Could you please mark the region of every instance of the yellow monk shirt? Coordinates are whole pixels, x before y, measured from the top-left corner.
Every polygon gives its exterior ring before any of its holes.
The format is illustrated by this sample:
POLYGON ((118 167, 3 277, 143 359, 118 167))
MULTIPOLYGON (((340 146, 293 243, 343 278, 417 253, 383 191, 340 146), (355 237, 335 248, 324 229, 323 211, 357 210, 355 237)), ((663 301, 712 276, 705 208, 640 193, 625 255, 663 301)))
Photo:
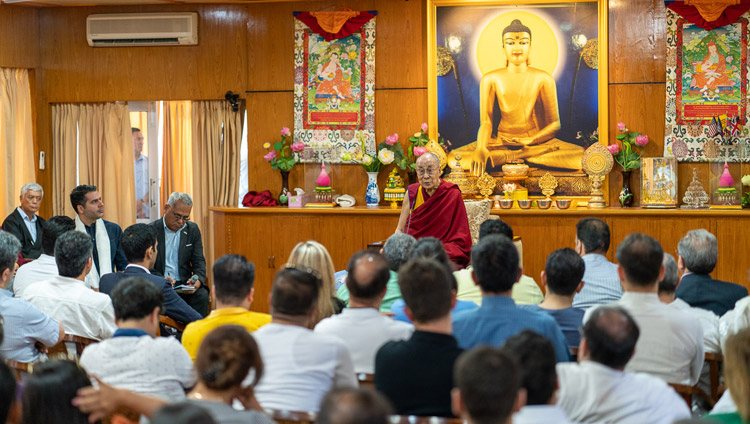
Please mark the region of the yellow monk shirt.
POLYGON ((194 362, 200 345, 206 335, 214 329, 220 326, 227 325, 237 325, 245 327, 249 332, 253 332, 265 325, 271 322, 271 316, 268 314, 250 311, 241 307, 233 307, 214 310, 205 318, 191 323, 186 326, 182 336, 182 344, 194 362))

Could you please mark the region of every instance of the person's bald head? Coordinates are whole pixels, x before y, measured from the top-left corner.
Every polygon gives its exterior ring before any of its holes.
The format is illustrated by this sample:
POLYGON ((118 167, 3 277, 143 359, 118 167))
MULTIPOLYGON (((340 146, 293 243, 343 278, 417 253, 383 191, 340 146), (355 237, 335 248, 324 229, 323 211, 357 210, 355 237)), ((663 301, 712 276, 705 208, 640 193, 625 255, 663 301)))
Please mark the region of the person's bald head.
POLYGON ((417 165, 422 164, 426 166, 431 163, 437 166, 439 166, 440 162, 439 158, 435 154, 431 152, 427 152, 418 157, 416 163, 417 165))
POLYGON ((638 326, 630 314, 621 307, 613 306, 600 306, 593 310, 590 317, 583 327, 583 338, 586 344, 586 359, 594 361, 615 369, 623 369, 633 355, 640 331, 638 326))
POLYGON ((390 277, 389 267, 387 262, 383 256, 377 253, 362 250, 355 253, 351 258, 347 267, 347 274, 346 285, 350 294, 350 302, 355 299, 365 303, 380 302, 385 292, 386 287, 390 277))

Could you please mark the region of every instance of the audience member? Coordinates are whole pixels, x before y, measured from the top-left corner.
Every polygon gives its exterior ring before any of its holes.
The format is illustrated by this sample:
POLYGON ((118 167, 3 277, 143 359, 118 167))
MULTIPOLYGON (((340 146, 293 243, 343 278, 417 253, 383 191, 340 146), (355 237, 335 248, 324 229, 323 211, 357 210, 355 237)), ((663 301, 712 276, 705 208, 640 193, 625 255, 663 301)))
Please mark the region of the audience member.
POLYGON ((119 270, 123 270, 128 263, 120 243, 122 229, 115 223, 101 219, 104 215, 104 204, 96 186, 90 185, 79 185, 70 193, 70 201, 76 214, 75 221, 76 230, 89 236, 93 244, 92 250, 93 264, 90 270, 91 275, 87 275, 87 286, 98 289, 100 276, 119 270))
POLYGON ((453 317, 454 334, 460 346, 466 350, 482 344, 499 347, 510 337, 525 329, 530 329, 537 332, 547 338, 553 343, 558 361, 566 361, 570 359, 567 344, 561 330, 554 318, 543 312, 532 311, 518 307, 510 296, 513 286, 522 274, 522 269, 519 265, 517 251, 511 240, 503 235, 489 235, 472 248, 473 277, 481 288, 483 297, 482 304, 478 309, 460 312, 453 317))
POLYGON ((19 404, 17 400, 17 383, 12 369, 6 364, 4 360, 0 360, 0 423, 7 423, 12 424, 20 422, 20 411, 19 404))
POLYGON ((17 256, 21 249, 21 244, 16 237, 5 231, 0 231, 0 313, 2 314, 3 328, 11 329, 0 343, 0 357, 21 362, 33 362, 37 360, 40 353, 36 346, 38 343, 48 347, 54 346, 65 334, 62 325, 30 303, 19 298, 14 298, 7 288, 12 279, 17 256))
POLYGON ((698 381, 704 360, 703 333, 700 323, 697 318, 690 314, 668 306, 659 301, 658 292, 658 282, 662 280, 665 270, 663 264, 663 251, 658 241, 647 235, 640 233, 632 233, 617 247, 618 273, 625 292, 620 300, 612 304, 621 306, 631 314, 640 328, 640 335, 634 356, 627 364, 626 371, 644 372, 659 377, 668 382, 681 384, 694 385, 698 381))
POLYGON ((42 253, 42 239, 44 231, 44 225, 45 220, 37 215, 42 202, 44 191, 41 185, 34 183, 28 183, 22 186, 20 193, 20 205, 10 213, 2 223, 2 229, 7 232, 13 235, 20 241, 22 246, 21 253, 24 259, 37 259, 42 253))
POLYGON ((582 258, 573 250, 569 248, 563 248, 553 252, 548 256, 544 270, 541 274, 542 284, 547 287, 547 293, 543 302, 538 305, 530 305, 525 307, 531 310, 543 311, 549 314, 556 320, 562 331, 569 347, 578 347, 580 340, 579 330, 586 310, 572 307, 574 296, 585 286, 582 280, 585 270, 585 264, 582 258))
POLYGON ((13 285, 13 292, 16 297, 22 297, 24 289, 33 283, 46 280, 59 275, 54 256, 54 248, 57 238, 62 234, 69 231, 75 230, 75 224, 74 220, 66 216, 55 216, 44 222, 43 227, 44 231, 41 237, 42 254, 34 261, 27 263, 20 267, 16 273, 13 285))
POLYGON ((265 367, 265 373, 255 391, 256 398, 264 408, 298 411, 317 411, 324 395, 333 387, 356 387, 357 383, 350 354, 344 343, 337 337, 316 333, 309 329, 316 316, 316 307, 322 279, 313 273, 293 268, 284 268, 275 275, 270 301, 272 321, 254 333, 265 367))
MULTIPOLYGON (((386 241, 381 252, 388 264, 389 270, 389 279, 385 295, 381 303, 380 312, 389 312, 393 303, 397 300, 401 299, 401 294, 397 279, 397 274, 400 267, 408 261, 408 253, 410 249, 416 241, 414 237, 405 233, 397 233, 390 236, 386 241)), ((345 283, 337 291, 336 296, 348 306, 350 293, 345 283)), ((345 274, 345 272, 340 273, 345 274)))
POLYGON ((734 308, 722 316, 719 321, 719 328, 722 351, 728 336, 746 328, 750 328, 750 297, 745 297, 737 302, 734 308))
POLYGON ((317 419, 316 424, 389 424, 392 407, 381 394, 371 389, 355 388, 342 388, 330 391, 323 400, 317 419))
POLYGON ((736 408, 736 412, 732 413, 715 414, 709 415, 713 421, 721 423, 750 423, 750 328, 746 328, 730 336, 727 340, 724 352, 724 376, 728 392, 736 408))
POLYGON ((545 338, 530 330, 525 330, 520 333, 508 339, 501 350, 517 360, 520 367, 521 377, 521 386, 526 392, 526 402, 513 418, 513 424, 544 424, 548 423, 563 424, 570 423, 565 412, 560 407, 555 405, 557 400, 556 393, 558 386, 557 377, 555 368, 554 349, 551 343, 545 338))
MULTIPOLYGON (((442 242, 438 239, 434 237, 425 237, 416 241, 410 250, 408 256, 410 261, 419 258, 428 258, 433 259, 441 263, 450 274, 451 288, 454 298, 458 289, 457 282, 453 274, 453 262, 450 260, 442 242)), ((404 312, 405 302, 402 298, 394 302, 391 307, 391 311, 394 315, 394 319, 408 323, 412 323, 404 312)), ((451 312, 455 313, 460 311, 476 309, 477 305, 473 302, 469 301, 456 301, 451 312)))
POLYGON ((452 389, 452 399, 453 411, 469 424, 509 424, 513 423, 512 415, 520 409, 526 400, 526 392, 521 386, 521 377, 517 361, 499 349, 485 346, 474 349, 461 355, 456 364, 455 371, 456 388, 452 389))
POLYGON ((187 304, 176 292, 169 281, 162 277, 156 275, 152 275, 149 269, 153 267, 157 256, 157 249, 158 245, 155 232, 152 226, 145 224, 135 224, 125 229, 121 238, 121 244, 128 262, 127 268, 119 272, 103 275, 100 281, 100 292, 110 295, 120 282, 128 278, 137 277, 143 278, 150 282, 162 292, 164 301, 164 315, 185 324, 201 319, 201 315, 187 304))
POLYGON ((91 237, 78 231, 63 233, 56 241, 54 254, 60 275, 48 280, 32 284, 24 290, 23 295, 26 300, 61 323, 66 333, 98 340, 109 338, 116 329, 112 303, 108 295, 90 290, 83 283, 93 265, 92 254, 93 243, 91 237))
POLYGON ((253 332, 271 321, 271 315, 250 311, 250 307, 253 301, 255 270, 254 264, 241 255, 224 255, 213 264, 213 291, 216 302, 216 308, 206 318, 189 324, 185 329, 182 336, 182 343, 192 359, 196 359, 198 349, 206 335, 216 328, 225 325, 238 325, 243 327, 249 332, 253 332))
POLYGON ((355 372, 372 374, 374 370, 374 357, 379 348, 388 341, 409 339, 414 329, 412 325, 397 321, 383 315, 379 311, 380 304, 387 290, 390 274, 387 262, 380 254, 363 251, 359 251, 353 255, 348 264, 346 285, 350 291, 349 306, 339 314, 324 319, 317 324, 314 331, 318 333, 337 336, 343 340, 352 356, 355 372))
POLYGON ((585 284, 581 291, 574 297, 573 306, 584 310, 596 305, 607 304, 619 300, 622 296, 623 292, 617 271, 617 266, 607 260, 606 255, 610 245, 610 230, 607 224, 599 218, 587 217, 579 221, 576 226, 575 251, 583 258, 585 265, 583 280, 585 284))
POLYGON ((164 212, 163 216, 150 224, 156 232, 159 249, 152 270, 157 275, 163 276, 172 283, 174 287, 187 286, 179 293, 182 298, 203 317, 208 316, 209 294, 209 287, 205 284, 206 278, 206 263, 204 255, 201 233, 197 225, 189 220, 193 205, 192 199, 187 193, 173 192, 164 206, 164 212))
POLYGON ((89 373, 95 375, 102 381, 115 387, 122 388, 135 392, 175 401, 185 398, 185 389, 193 386, 195 378, 192 368, 193 364, 188 354, 178 341, 172 337, 159 337, 159 316, 164 304, 163 292, 148 280, 142 277, 131 277, 121 281, 112 292, 111 296, 118 328, 110 339, 88 346, 81 355, 80 364, 89 373))
POLYGON ((320 243, 313 241, 299 242, 291 252, 287 262, 289 266, 312 269, 319 275, 322 281, 316 306, 316 312, 310 328, 314 328, 315 325, 323 319, 341 312, 345 306, 343 302, 334 296, 335 290, 334 266, 330 255, 326 248, 320 243))
POLYGON ((734 307, 735 303, 742 298, 748 296, 748 289, 736 284, 713 279, 710 275, 717 263, 718 257, 718 245, 716 237, 705 229, 691 230, 681 239, 678 245, 678 267, 683 275, 675 293, 677 298, 683 300, 691 306, 709 310, 719 316, 723 315, 734 307))
POLYGON ((599 422, 626 424, 661 423, 670 424, 679 419, 690 417, 690 411, 683 399, 663 380, 644 373, 624 372, 626 365, 632 358, 639 340, 639 326, 626 310, 617 306, 601 306, 591 310, 590 316, 583 328, 582 339, 578 354, 580 364, 566 363, 556 365, 559 388, 557 405, 563 409, 571 420, 590 423, 599 422))
POLYGON ((154 413, 149 420, 151 424, 217 424, 208 412, 203 408, 191 403, 185 402, 181 402, 165 406, 154 413))
MULTIPOLYGON (((544 299, 544 295, 537 284, 534 279, 526 275, 522 275, 518 282, 514 284, 511 296, 516 303, 520 305, 535 305, 540 303, 544 299)), ((471 301, 478 305, 481 305, 482 295, 479 287, 472 277, 472 267, 470 266, 462 270, 455 271, 454 274, 458 284, 457 299, 460 301, 471 301)), ((491 219, 483 222, 479 228, 479 240, 481 241, 485 236, 495 234, 503 234, 513 241, 514 235, 512 228, 501 219, 491 219)), ((514 243, 519 250, 519 264, 521 261, 520 241, 514 243)))
POLYGON ((450 392, 453 386, 453 365, 462 351, 452 335, 451 312, 455 299, 451 289, 452 276, 443 264, 428 258, 419 258, 409 262, 400 269, 398 279, 402 295, 406 303, 405 312, 416 328, 410 340, 388 342, 376 353, 374 382, 377 390, 384 394, 392 403, 398 415, 451 416, 450 392))
POLYGON ((148 157, 142 154, 144 143, 144 137, 142 132, 139 128, 133 127, 131 129, 134 153, 134 165, 136 204, 136 218, 141 219, 149 219, 149 169, 148 157))
POLYGON ((91 385, 90 381, 85 371, 78 366, 74 361, 66 360, 56 360, 43 363, 35 367, 33 373, 25 380, 22 398, 22 424, 89 424, 88 414, 81 412, 72 402, 78 390, 91 385))

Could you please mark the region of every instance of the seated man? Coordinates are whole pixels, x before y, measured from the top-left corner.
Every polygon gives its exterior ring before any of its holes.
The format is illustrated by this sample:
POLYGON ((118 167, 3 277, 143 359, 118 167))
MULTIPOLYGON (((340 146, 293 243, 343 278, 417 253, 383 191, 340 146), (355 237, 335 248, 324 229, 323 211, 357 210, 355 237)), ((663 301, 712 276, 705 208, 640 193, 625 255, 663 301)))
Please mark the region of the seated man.
POLYGON ((204 257, 201 233, 196 223, 190 222, 189 218, 193 205, 191 197, 185 193, 173 192, 165 205, 163 217, 149 224, 156 230, 157 238, 160 247, 153 270, 156 275, 163 276, 175 286, 186 285, 195 287, 194 291, 190 292, 186 291, 179 294, 189 305, 204 317, 208 315, 209 295, 208 287, 205 283, 206 279, 206 262, 204 257))
POLYGON ((164 278, 151 274, 149 270, 155 262, 157 254, 157 247, 156 234, 152 227, 146 224, 135 224, 125 229, 121 238, 121 245, 128 261, 127 267, 120 272, 103 275, 100 281, 100 292, 110 295, 117 285, 125 279, 138 276, 149 281, 162 291, 164 299, 164 314, 178 322, 186 324, 203 318, 179 297, 170 283, 164 278))
POLYGON ((42 253, 42 238, 44 230, 43 227, 45 220, 37 215, 37 213, 41 205, 44 193, 41 185, 34 183, 28 183, 21 188, 20 201, 20 206, 15 209, 2 223, 2 229, 17 237, 21 241, 22 247, 21 253, 24 259, 37 259, 42 253))
POLYGON ((459 312, 453 318, 453 328, 455 337, 462 348, 469 349, 482 344, 499 347, 510 337, 526 329, 530 329, 546 337, 554 344, 557 361, 566 361, 570 359, 567 344, 558 324, 551 316, 543 312, 532 311, 518 307, 510 296, 513 286, 519 279, 523 272, 518 261, 518 253, 511 240, 503 235, 491 235, 486 237, 472 249, 473 276, 481 288, 483 296, 482 304, 478 309, 459 312))
POLYGON ((555 405, 557 400, 556 393, 558 385, 554 355, 554 348, 548 340, 530 330, 525 330, 520 333, 508 339, 501 350, 517 360, 520 368, 521 376, 521 386, 526 392, 526 402, 513 418, 513 424, 544 424, 548 423, 563 424, 571 423, 566 414, 560 407, 555 405))
MULTIPOLYGON (((516 303, 520 305, 535 305, 539 303, 544 299, 544 295, 537 284, 534 279, 526 275, 522 275, 518 283, 514 284, 511 296, 516 303)), ((467 268, 453 272, 458 284, 457 301, 471 301, 481 306, 482 295, 481 290, 472 277, 473 266, 468 266, 467 268)), ((485 236, 493 234, 503 234, 511 240, 515 239, 512 228, 507 223, 500 219, 483 221, 479 228, 479 240, 481 241, 485 236)))
MULTIPOLYGON (((626 370, 651 374, 671 383, 693 385, 698 381, 704 360, 703 339, 703 331, 698 319, 692 315, 672 308, 659 301, 658 292, 658 283, 664 276, 663 251, 658 241, 647 235, 640 233, 632 233, 625 238, 617 248, 618 272, 624 291, 623 297, 612 305, 621 306, 632 316, 640 329, 640 334, 633 358, 628 361, 626 370)), ((596 308, 590 308, 583 319, 585 323, 590 313, 596 308)))
POLYGON ((33 362, 37 360, 40 353, 36 347, 37 343, 50 347, 55 345, 65 334, 62 325, 28 302, 19 298, 14 298, 7 288, 13 278, 13 272, 18 254, 21 250, 21 243, 10 232, 0 231, 0 308, 1 320, 5 323, 0 326, 5 332, 5 337, 0 337, 0 359, 7 359, 22 362, 33 362))
POLYGON ((322 403, 316 424, 389 424, 392 408, 384 397, 379 393, 373 390, 360 388, 344 388, 333 390, 327 394, 322 403))
POLYGON ((238 325, 246 328, 248 332, 253 332, 272 321, 269 314, 249 311, 253 301, 255 270, 254 264, 241 255, 224 255, 215 262, 213 268, 214 294, 216 302, 216 308, 207 317, 189 324, 185 329, 182 336, 182 343, 192 359, 196 359, 199 347, 205 336, 217 327, 224 325, 238 325))
POLYGON ((92 250, 93 246, 91 237, 79 231, 70 231, 61 235, 56 241, 54 254, 60 275, 48 280, 32 284, 24 290, 23 297, 44 312, 59 321, 68 334, 99 340, 109 338, 116 329, 113 306, 109 296, 86 287, 83 282, 93 266, 92 250))
POLYGON ((716 237, 705 229, 691 230, 681 239, 678 245, 678 269, 684 273, 675 293, 677 298, 682 299, 691 306, 708 310, 720 316, 731 310, 739 299, 748 296, 748 289, 737 284, 716 280, 709 275, 715 267, 718 259, 718 245, 716 237))
POLYGON ((374 382, 377 390, 389 398, 397 414, 452 417, 450 394, 453 387, 453 369, 455 361, 462 352, 451 332, 451 309, 456 298, 451 294, 450 275, 443 265, 433 259, 419 258, 404 265, 399 272, 398 280, 406 306, 405 311, 416 328, 410 340, 388 342, 376 353, 374 382))
MULTIPOLYGON (((389 312, 394 302, 401 299, 401 295, 397 279, 397 273, 401 266, 407 262, 409 250, 416 240, 412 236, 402 233, 397 233, 390 236, 386 241, 382 249, 382 253, 388 264, 390 277, 387 286, 386 292, 380 306, 380 312, 389 312)), ((342 284, 337 291, 336 296, 348 305, 349 303, 349 291, 346 284, 342 284)), ((341 274, 347 274, 343 270, 341 274)))
POLYGON ((671 424, 677 420, 690 417, 690 411, 685 402, 666 382, 649 374, 624 372, 626 365, 633 356, 639 336, 639 327, 636 322, 623 308, 614 306, 603 306, 593 309, 583 328, 583 336, 578 355, 580 363, 565 363, 556 365, 559 389, 557 405, 565 411, 570 419, 575 421, 629 424, 671 424))
MULTIPOLYGON (((284 268, 277 273, 273 283, 270 302, 272 321, 254 333, 264 366, 263 376, 254 390, 256 399, 264 408, 297 411, 317 412, 323 397, 331 388, 354 387, 358 385, 350 355, 346 346, 338 337, 315 333, 308 328, 315 316, 317 300, 322 282, 320 278, 308 272, 292 268, 284 268)), ((247 382, 252 381, 252 376, 248 376, 247 382)))
POLYGON ((440 162, 436 155, 429 153, 425 153, 418 158, 416 164, 416 171, 419 182, 408 186, 408 202, 405 197, 396 232, 408 233, 418 239, 430 236, 435 237, 442 241, 450 259, 459 269, 464 268, 469 262, 469 255, 472 243, 467 214, 460 190, 455 184, 449 183, 440 179, 440 162))
POLYGON ((521 386, 521 374, 516 360, 499 349, 483 346, 462 354, 456 363, 455 372, 456 387, 452 391, 452 405, 454 413, 469 424, 483 424, 487 423, 510 424, 514 422, 513 414, 519 410, 526 400, 525 390, 521 386))
POLYGON ((172 401, 177 401, 185 398, 185 390, 192 387, 195 382, 193 363, 179 341, 172 337, 159 337, 159 315, 164 305, 163 292, 148 280, 142 277, 132 277, 122 280, 112 291, 111 296, 118 328, 110 339, 88 346, 81 355, 80 364, 86 371, 109 385, 142 394, 149 395, 172 401))
POLYGON ((352 356, 355 372, 372 374, 374 370, 374 357, 379 348, 388 341, 408 339, 414 330, 413 326, 382 315, 379 311, 380 304, 385 294, 390 275, 387 262, 381 255, 365 251, 359 251, 352 256, 347 267, 348 274, 346 284, 349 289, 349 307, 343 310, 341 314, 334 315, 319 322, 313 330, 317 333, 340 337, 347 346, 352 356))
POLYGON ((22 297, 23 290, 31 284, 49 279, 59 275, 54 256, 54 247, 57 239, 61 234, 75 229, 75 225, 74 220, 66 216, 55 216, 46 221, 43 226, 44 231, 42 234, 42 255, 37 259, 24 265, 18 269, 13 284, 13 292, 16 297, 22 297))
POLYGON ((542 304, 525 306, 530 310, 542 311, 548 313, 556 320, 562 331, 569 347, 578 347, 580 340, 579 330, 585 313, 583 309, 575 308, 572 305, 575 294, 580 292, 585 283, 581 280, 584 274, 585 267, 583 259, 571 248, 557 249, 549 255, 546 262, 545 269, 541 274, 541 281, 547 288, 547 294, 542 304))
POLYGON ((617 266, 607 260, 606 256, 610 243, 610 231, 608 226, 602 219, 590 217, 579 220, 576 226, 577 233, 575 241, 575 251, 582 257, 585 264, 585 272, 583 278, 585 284, 580 292, 576 294, 572 306, 584 310, 596 305, 607 304, 619 300, 622 295, 622 289, 617 271, 617 266))

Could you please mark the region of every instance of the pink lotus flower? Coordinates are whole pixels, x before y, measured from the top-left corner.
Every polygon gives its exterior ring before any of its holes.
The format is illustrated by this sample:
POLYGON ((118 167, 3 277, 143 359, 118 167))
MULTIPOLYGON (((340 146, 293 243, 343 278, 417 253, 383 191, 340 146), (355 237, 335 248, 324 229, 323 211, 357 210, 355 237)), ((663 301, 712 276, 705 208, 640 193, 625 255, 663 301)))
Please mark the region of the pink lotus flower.
POLYGON ((619 153, 620 151, 620 146, 617 144, 610 144, 612 145, 608 145, 607 148, 608 149, 610 153, 614 155, 619 153))
POLYGON ((421 128, 422 132, 427 132, 428 128, 428 125, 425 121, 423 124, 422 122, 421 128))
POLYGON ((391 146, 395 145, 398 141, 398 134, 396 133, 394 133, 385 138, 385 142, 386 144, 391 146))
POLYGON ((413 152, 416 157, 418 157, 428 152, 427 148, 420 146, 416 146, 413 148, 413 152))
POLYGON ((303 151, 305 147, 304 143, 300 142, 296 142, 291 144, 291 150, 296 153, 299 152, 303 151))
POLYGON ((289 128, 287 127, 283 127, 281 130, 281 135, 284 136, 289 136, 291 133, 289 128))
POLYGON ((269 153, 263 156, 264 159, 268 162, 269 162, 276 158, 276 152, 274 151, 270 151, 269 153))
POLYGON ((641 134, 642 135, 638 135, 635 139, 635 144, 641 147, 643 147, 648 144, 648 139, 647 135, 641 134))
POLYGON ((622 131, 626 131, 626 127, 624 123, 625 122, 618 122, 617 125, 617 129, 622 132, 622 131))

